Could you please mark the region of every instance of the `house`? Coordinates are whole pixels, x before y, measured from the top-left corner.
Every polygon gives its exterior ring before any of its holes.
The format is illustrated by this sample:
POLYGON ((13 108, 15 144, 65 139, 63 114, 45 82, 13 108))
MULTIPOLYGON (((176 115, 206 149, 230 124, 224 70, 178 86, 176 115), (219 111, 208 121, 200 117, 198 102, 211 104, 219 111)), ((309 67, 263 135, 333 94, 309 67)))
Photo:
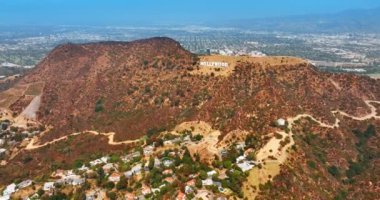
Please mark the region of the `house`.
POLYGON ((194 191, 192 187, 187 185, 186 187, 185 185, 185 193, 188 194, 195 192, 194 191))
POLYGON ((227 156, 228 155, 228 151, 225 149, 223 149, 220 151, 220 155, 223 157, 227 156))
POLYGON ((163 171, 162 174, 166 175, 173 174, 173 170, 169 169, 167 169, 163 171))
POLYGON ((94 160, 90 162, 90 166, 95 166, 100 164, 107 163, 109 158, 110 157, 105 156, 99 159, 94 160))
POLYGON ((202 185, 204 186, 208 186, 213 185, 213 180, 210 178, 205 179, 207 180, 202 180, 202 185))
POLYGON ((106 198, 106 195, 104 191, 99 189, 94 189, 96 190, 91 190, 87 192, 86 193, 86 200, 102 200, 106 198))
POLYGON ((106 164, 102 167, 105 173, 109 174, 112 170, 116 170, 118 167, 118 165, 113 163, 108 163, 106 164))
POLYGON ((155 158, 154 167, 159 167, 161 165, 161 161, 157 158, 155 158))
POLYGON ((146 185, 143 185, 142 188, 142 193, 144 196, 152 193, 152 191, 150 187, 146 185))
POLYGON ((51 174, 51 177, 54 178, 63 178, 65 175, 65 171, 61 169, 59 169, 57 170, 51 174))
POLYGON ((21 182, 17 185, 17 189, 18 188, 20 189, 25 188, 29 186, 32 185, 33 181, 32 183, 32 180, 26 180, 21 182))
POLYGON ((188 135, 184 137, 183 140, 184 142, 188 142, 192 140, 191 139, 189 135, 188 135))
POLYGON ((244 150, 245 146, 246 146, 245 143, 246 142, 238 142, 236 145, 236 149, 240 150, 244 150))
POLYGON ((84 165, 81 165, 83 166, 77 169, 80 171, 87 171, 90 169, 84 165))
POLYGON ((43 190, 46 191, 51 191, 55 188, 54 183, 55 182, 46 182, 43 187, 43 190))
POLYGON ((0 148, 0 155, 1 155, 5 154, 7 150, 3 148, 0 148))
POLYGON ((126 156, 122 156, 121 159, 124 163, 130 162, 130 158, 127 154, 126 156))
POLYGON ((186 198, 184 193, 180 191, 179 190, 176 198, 176 200, 186 200, 186 198))
POLYGON ((135 200, 136 199, 136 195, 134 193, 126 192, 124 196, 125 200, 135 200))
POLYGON ((163 164, 165 167, 170 167, 173 163, 173 161, 171 160, 165 160, 164 159, 163 164))
POLYGON ((245 159, 246 161, 246 157, 244 156, 240 156, 236 158, 236 163, 239 163, 244 161, 245 159))
POLYGON ((188 181, 186 183, 187 186, 195 186, 195 179, 192 179, 188 181))
POLYGON ((207 172, 208 177, 211 177, 217 174, 218 173, 214 170, 207 172))
POLYGON ((108 178, 109 181, 114 182, 115 182, 115 183, 120 181, 120 177, 121 177, 119 173, 115 172, 111 174, 108 178))
POLYGON ((173 145, 173 142, 170 140, 165 141, 163 142, 164 146, 169 146, 173 145))
POLYGON ((138 151, 135 152, 129 155, 133 158, 136 158, 141 156, 141 153, 138 151))
POLYGON ((163 180, 171 184, 172 183, 174 182, 174 178, 172 177, 167 177, 163 180))
POLYGON ((124 173, 124 175, 128 178, 129 178, 134 175, 137 174, 139 174, 141 172, 142 168, 142 164, 139 164, 135 165, 135 166, 131 168, 132 169, 124 173))
POLYGON ((89 162, 90 166, 95 166, 103 163, 102 160, 98 159, 94 160, 89 162))
POLYGON ((85 179, 78 176, 74 177, 71 179, 71 185, 76 186, 81 185, 85 183, 85 179))
POLYGON ((10 200, 10 195, 3 195, 5 196, 0 196, 0 200, 10 200))
POLYGON ((242 161, 238 163, 237 164, 238 167, 244 172, 251 170, 255 165, 256 164, 252 161, 251 161, 246 160, 242 161))
POLYGON ((133 167, 132 167, 131 171, 135 174, 140 173, 142 169, 142 164, 138 164, 136 165, 133 167))
POLYGON ((0 139, 0 147, 1 147, 5 144, 5 140, 4 139, 0 139))
POLYGON ((149 145, 144 148, 143 149, 144 155, 147 156, 151 155, 152 154, 154 150, 154 146, 150 145, 149 145))
POLYGON ((15 192, 17 191, 16 186, 16 185, 17 184, 13 183, 9 185, 8 185, 3 192, 3 196, 9 196, 15 192))
POLYGON ((80 175, 71 174, 69 175, 68 175, 57 181, 56 182, 56 183, 65 184, 76 186, 84 184, 85 180, 85 179, 79 176, 80 175))
POLYGON ((286 120, 282 118, 278 119, 276 122, 277 126, 285 126, 286 124, 286 120))
POLYGON ((179 137, 175 138, 172 140, 172 143, 177 144, 181 142, 181 138, 179 137))

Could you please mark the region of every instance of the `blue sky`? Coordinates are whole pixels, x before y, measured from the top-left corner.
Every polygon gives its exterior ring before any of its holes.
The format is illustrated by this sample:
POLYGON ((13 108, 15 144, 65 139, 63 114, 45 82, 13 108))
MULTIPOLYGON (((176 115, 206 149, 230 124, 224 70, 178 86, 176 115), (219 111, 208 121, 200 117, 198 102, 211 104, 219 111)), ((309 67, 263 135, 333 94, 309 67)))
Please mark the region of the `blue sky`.
POLYGON ((44 25, 118 25, 139 24, 200 24, 204 22, 225 20, 270 17, 304 14, 332 13, 350 9, 373 8, 380 7, 380 0, 0 0, 0 24, 21 24, 44 25))

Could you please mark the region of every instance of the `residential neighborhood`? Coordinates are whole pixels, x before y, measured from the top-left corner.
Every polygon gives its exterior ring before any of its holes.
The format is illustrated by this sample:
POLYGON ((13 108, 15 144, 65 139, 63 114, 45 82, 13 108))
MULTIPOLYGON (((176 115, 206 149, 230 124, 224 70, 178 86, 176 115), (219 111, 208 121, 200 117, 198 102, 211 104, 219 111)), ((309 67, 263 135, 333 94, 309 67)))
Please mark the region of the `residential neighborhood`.
POLYGON ((179 199, 226 199, 231 196, 237 196, 242 197, 241 185, 248 175, 248 171, 258 165, 251 154, 253 150, 249 142, 244 142, 235 143, 223 149, 221 159, 215 159, 211 165, 201 163, 199 155, 191 155, 186 146, 190 144, 195 145, 205 139, 187 130, 174 135, 170 133, 147 139, 143 145, 130 150, 126 150, 125 154, 104 155, 94 160, 76 162, 76 166, 71 169, 58 169, 40 179, 18 181, 8 185, 2 191, 0 200, 5 200, 17 198, 26 199, 67 199, 71 197, 88 200, 107 199, 179 199))

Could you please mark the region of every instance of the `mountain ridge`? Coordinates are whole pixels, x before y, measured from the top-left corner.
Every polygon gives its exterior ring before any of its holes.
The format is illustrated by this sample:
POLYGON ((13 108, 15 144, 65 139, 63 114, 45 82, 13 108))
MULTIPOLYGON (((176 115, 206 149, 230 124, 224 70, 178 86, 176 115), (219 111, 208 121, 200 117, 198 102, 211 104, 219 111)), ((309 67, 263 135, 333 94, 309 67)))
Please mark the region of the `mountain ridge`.
MULTIPOLYGON (((295 116, 306 116, 290 123, 295 126, 294 135, 285 137, 294 137, 295 147, 289 147, 290 158, 282 166, 278 176, 270 178, 274 185, 280 185, 283 190, 275 191, 280 200, 282 193, 292 196, 284 187, 292 187, 298 195, 310 197, 331 198, 339 191, 355 188, 355 182, 348 186, 342 183, 345 177, 342 172, 340 179, 329 175, 328 168, 334 166, 343 172, 349 168, 351 162, 358 160, 349 160, 362 153, 355 145, 356 135, 350 131, 357 128, 362 131, 371 124, 378 126, 380 122, 372 117, 359 122, 347 116, 367 116, 376 107, 369 107, 367 102, 380 100, 380 81, 366 77, 349 74, 333 74, 320 71, 315 67, 301 59, 285 57, 266 57, 262 58, 240 57, 202 57, 186 51, 176 41, 166 38, 154 38, 125 43, 113 42, 82 44, 68 44, 57 47, 33 70, 22 78, 13 88, 0 94, 0 107, 12 110, 17 118, 22 117, 23 110, 36 98, 41 98, 36 120, 48 128, 43 134, 34 137, 30 146, 39 148, 24 149, 29 145, 17 149, 7 165, 0 167, 0 184, 8 183, 17 178, 28 176, 34 177, 49 172, 58 165, 67 168, 78 159, 89 160, 90 155, 100 155, 106 153, 118 153, 133 148, 134 144, 120 141, 139 140, 145 137, 147 142, 152 142, 164 134, 173 130, 180 124, 207 124, 207 129, 217 131, 218 135, 210 135, 212 143, 200 139, 207 157, 201 156, 201 160, 214 160, 212 154, 206 154, 213 144, 219 144, 220 141, 232 143, 253 137, 258 141, 255 151, 259 151, 265 143, 279 137, 276 133, 280 130, 286 133, 288 127, 277 127, 276 122, 280 119, 290 119, 295 116), (332 183, 335 187, 327 187, 316 179, 300 179, 303 184, 307 185, 307 191, 300 190, 293 178, 298 179, 294 174, 302 174, 302 167, 307 165, 307 160, 319 164, 313 167, 325 183, 332 183), (217 75, 225 68, 214 68, 200 65, 205 60, 212 62, 228 62, 227 73, 222 76, 217 75), (320 186, 330 194, 316 192, 320 186), (321 124, 328 124, 329 128, 318 126, 315 121, 321 124), (341 161, 337 163, 333 155, 339 155, 341 161), (209 73, 201 73, 206 67, 209 73), (336 142, 341 148, 333 147, 336 142), (312 143, 318 149, 308 146, 312 143), (73 134, 82 132, 91 134, 73 134), (335 125, 339 118, 339 126, 335 125)), ((269 198, 267 192, 272 189, 269 184, 261 187, 257 198, 269 198)), ((379 151, 372 145, 379 136, 375 135, 369 139, 368 147, 375 152, 379 151)), ((308 176, 315 172, 309 170, 305 172, 308 176)), ((371 159, 368 166, 376 166, 371 159)), ((368 174, 357 175, 358 180, 368 174)), ((370 193, 376 190, 368 189, 370 193)))

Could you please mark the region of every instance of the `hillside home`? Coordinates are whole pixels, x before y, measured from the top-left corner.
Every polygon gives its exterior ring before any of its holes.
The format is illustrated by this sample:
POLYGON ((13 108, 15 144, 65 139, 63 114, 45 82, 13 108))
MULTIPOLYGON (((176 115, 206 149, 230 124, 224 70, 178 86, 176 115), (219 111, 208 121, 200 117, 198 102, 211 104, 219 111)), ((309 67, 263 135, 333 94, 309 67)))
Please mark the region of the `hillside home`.
POLYGON ((9 196, 7 195, 11 196, 10 195, 17 191, 17 188, 15 183, 11 183, 13 184, 8 185, 3 192, 3 196, 9 196))
POLYGON ((172 183, 174 182, 174 178, 172 177, 167 177, 163 180, 171 184, 172 183))
POLYGON ((149 145, 144 148, 143 149, 144 155, 147 156, 151 155, 152 154, 154 150, 154 146, 150 145, 149 145))
POLYGON ((115 183, 120 181, 120 179, 121 175, 119 173, 115 172, 113 173, 109 176, 108 180, 112 182, 116 182, 115 183))
POLYGON ((45 184, 44 182, 43 190, 45 191, 49 191, 49 192, 53 190, 55 188, 54 183, 55 182, 46 182, 45 184))
POLYGON ((176 200, 186 200, 186 198, 184 193, 180 191, 179 190, 176 198, 176 200))
POLYGON ((165 160, 164 159, 163 164, 165 167, 170 167, 173 163, 173 161, 171 160, 165 160))
POLYGON ((113 163, 108 163, 106 164, 102 167, 105 173, 108 174, 113 170, 116 170, 118 167, 118 165, 113 163))
POLYGON ((285 126, 286 124, 286 120, 282 118, 281 118, 277 120, 276 123, 278 126, 285 126))
POLYGON ((20 189, 25 188, 29 186, 32 185, 33 181, 32 183, 32 180, 26 180, 21 182, 17 185, 17 189, 18 188, 20 189))
POLYGON ((205 179, 207 180, 202 180, 202 185, 204 186, 208 186, 213 185, 213 180, 210 178, 205 179))
POLYGON ((126 192, 124 196, 125 200, 135 200, 136 199, 136 195, 134 193, 126 192))
POLYGON ((144 196, 152 193, 152 191, 150 187, 146 185, 143 185, 142 187, 142 191, 141 191, 144 196))

